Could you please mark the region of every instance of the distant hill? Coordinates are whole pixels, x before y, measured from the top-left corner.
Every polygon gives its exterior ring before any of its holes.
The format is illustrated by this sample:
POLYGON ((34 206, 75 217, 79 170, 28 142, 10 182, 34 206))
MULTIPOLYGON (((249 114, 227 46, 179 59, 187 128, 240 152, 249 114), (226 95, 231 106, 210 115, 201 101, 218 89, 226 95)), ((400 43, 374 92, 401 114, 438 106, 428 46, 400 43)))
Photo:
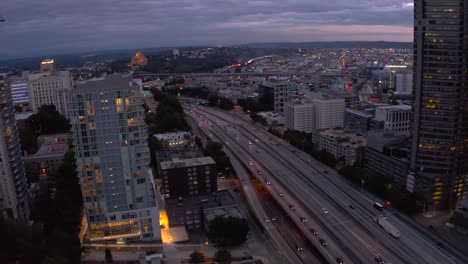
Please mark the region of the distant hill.
POLYGON ((289 42, 267 43, 256 43, 237 45, 241 47, 260 48, 395 48, 410 49, 414 46, 412 42, 397 42, 375 41, 353 41, 355 42, 347 41, 337 42, 289 42))

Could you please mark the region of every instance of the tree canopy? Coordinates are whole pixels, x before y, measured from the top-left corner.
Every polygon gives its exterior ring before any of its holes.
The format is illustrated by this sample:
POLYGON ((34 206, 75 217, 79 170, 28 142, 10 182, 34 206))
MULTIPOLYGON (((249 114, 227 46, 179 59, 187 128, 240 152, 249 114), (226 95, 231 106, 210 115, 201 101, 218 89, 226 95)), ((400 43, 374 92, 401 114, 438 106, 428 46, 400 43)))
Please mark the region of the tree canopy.
POLYGON ((54 105, 44 105, 38 109, 38 112, 26 119, 25 123, 25 127, 20 129, 19 132, 21 145, 23 150, 29 150, 37 148, 37 137, 41 135, 53 134, 60 133, 65 133, 70 131, 71 126, 68 120, 57 111, 54 105))
POLYGON ((211 156, 216 163, 217 172, 225 172, 226 168, 230 168, 231 166, 229 158, 223 150, 223 146, 221 143, 210 141, 209 140, 205 146, 205 153, 207 156, 211 156))
POLYGON ((204 261, 205 260, 205 256, 204 253, 198 250, 196 250, 192 252, 190 256, 190 262, 193 263, 200 263, 204 261))
POLYGON ((209 230, 208 235, 209 239, 215 242, 219 246, 234 246, 239 245, 247 239, 247 235, 249 231, 248 223, 246 219, 242 219, 230 216, 228 217, 221 216, 217 216, 212 220, 208 223, 209 230))

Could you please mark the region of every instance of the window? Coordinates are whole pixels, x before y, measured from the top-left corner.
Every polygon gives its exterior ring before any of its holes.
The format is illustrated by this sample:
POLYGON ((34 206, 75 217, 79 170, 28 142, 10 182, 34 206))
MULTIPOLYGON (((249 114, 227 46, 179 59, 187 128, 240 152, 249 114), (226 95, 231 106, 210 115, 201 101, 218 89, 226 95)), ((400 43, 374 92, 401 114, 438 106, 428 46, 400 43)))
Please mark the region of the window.
POLYGON ((110 216, 110 220, 113 221, 117 220, 116 219, 116 217, 117 216, 114 215, 110 216))
POLYGON ((143 197, 136 197, 136 202, 143 202, 143 197))
POLYGON ((137 184, 141 184, 145 183, 146 179, 144 178, 139 178, 141 179, 137 179, 137 184))

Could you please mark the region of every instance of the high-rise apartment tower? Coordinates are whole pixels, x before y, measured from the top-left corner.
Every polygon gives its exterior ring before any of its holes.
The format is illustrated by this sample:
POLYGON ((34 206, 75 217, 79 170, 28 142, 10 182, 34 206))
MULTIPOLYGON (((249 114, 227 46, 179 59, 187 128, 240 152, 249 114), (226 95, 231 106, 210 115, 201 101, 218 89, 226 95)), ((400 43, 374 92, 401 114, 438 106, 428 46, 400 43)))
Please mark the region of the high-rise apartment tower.
POLYGON ((144 120, 143 98, 140 89, 134 85, 129 76, 121 75, 114 75, 96 80, 91 80, 77 84, 71 95, 70 114, 74 138, 78 173, 82 190, 84 208, 88 222, 88 239, 93 240, 119 240, 123 241, 138 240, 161 240, 159 221, 159 214, 155 191, 155 187, 150 167, 150 156, 147 144, 147 130, 144 120))

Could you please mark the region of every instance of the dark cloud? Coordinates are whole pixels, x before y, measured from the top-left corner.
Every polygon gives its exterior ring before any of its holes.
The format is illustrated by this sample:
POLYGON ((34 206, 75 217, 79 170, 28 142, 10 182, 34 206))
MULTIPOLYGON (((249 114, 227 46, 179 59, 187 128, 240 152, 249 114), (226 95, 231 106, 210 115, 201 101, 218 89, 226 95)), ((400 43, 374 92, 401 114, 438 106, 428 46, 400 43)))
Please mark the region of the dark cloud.
POLYGON ((412 41, 412 8, 409 0, 344 0, 336 1, 314 0, 154 0, 9 0, 0 7, 0 12, 8 21, 0 25, 0 54, 11 56, 26 56, 48 52, 60 52, 82 50, 89 50, 168 46, 233 44, 254 42, 315 41, 342 40, 381 40, 412 41))

